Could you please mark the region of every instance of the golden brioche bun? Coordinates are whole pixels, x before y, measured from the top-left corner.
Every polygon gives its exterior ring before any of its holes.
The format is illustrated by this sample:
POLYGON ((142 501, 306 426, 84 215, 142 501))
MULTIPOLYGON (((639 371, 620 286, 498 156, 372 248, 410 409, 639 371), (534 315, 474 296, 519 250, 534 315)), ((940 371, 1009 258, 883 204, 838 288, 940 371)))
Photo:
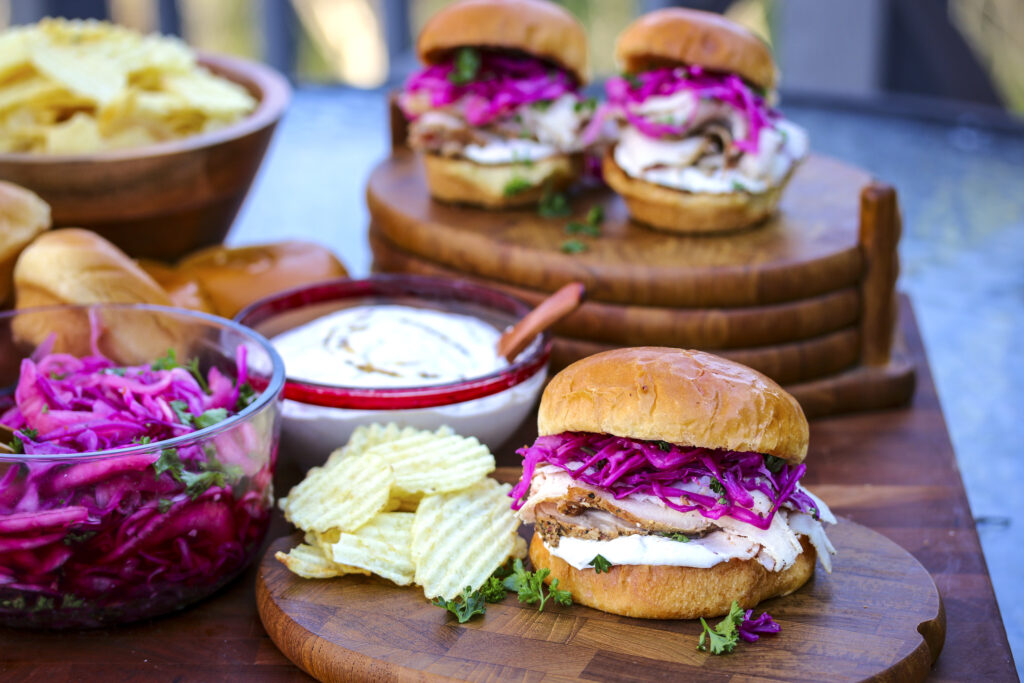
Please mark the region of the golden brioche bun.
POLYGON ((701 66, 709 70, 736 74, 756 87, 768 90, 775 88, 777 72, 770 49, 764 41, 745 28, 716 13, 673 7, 655 11, 639 17, 619 35, 615 50, 616 59, 626 73, 635 73, 655 68, 680 64, 701 66))
POLYGON ((330 250, 316 243, 297 241, 286 241, 278 243, 240 247, 213 246, 191 254, 179 263, 179 271, 198 282, 209 298, 217 314, 230 319, 245 307, 271 294, 321 281, 347 277, 347 270, 330 250))
POLYGON ((585 83, 588 77, 587 38, 584 28, 572 14, 558 5, 542 0, 462 0, 449 5, 431 17, 422 29, 417 42, 417 52, 422 62, 429 65, 436 64, 447 59, 453 51, 461 47, 479 47, 516 50, 553 63, 564 69, 579 83, 585 83))
POLYGON ((780 184, 762 193, 737 192, 725 193, 695 193, 667 187, 629 176, 614 160, 613 151, 609 150, 602 160, 603 179, 625 202, 633 219, 652 227, 667 231, 683 233, 707 233, 731 231, 750 227, 766 219, 776 208, 784 188, 792 174, 792 169, 780 184))
POLYGON ((528 165, 520 163, 510 164, 480 164, 464 159, 447 157, 431 154, 422 154, 429 191, 434 198, 443 201, 499 209, 527 206, 538 203, 547 188, 556 191, 566 188, 581 175, 583 166, 581 154, 562 154, 535 161, 528 165), (532 184, 531 188, 506 197, 505 188, 514 180, 522 180, 532 184))
MULTIPOLYGON (((13 271, 17 309, 66 304, 79 305, 113 303, 171 305, 171 300, 163 289, 132 260, 115 246, 95 233, 83 229, 68 228, 45 233, 22 252, 13 271)), ((157 313, 151 317, 108 311, 96 323, 101 326, 98 336, 100 350, 117 362, 129 364, 148 362, 172 349, 181 351, 185 335, 183 330, 170 326, 157 313)), ((80 356, 89 354, 91 324, 85 312, 77 314, 62 312, 36 313, 17 317, 12 325, 19 340, 36 345, 43 343, 50 335, 55 335, 54 351, 71 353, 80 356)))
POLYGON ((15 263, 22 250, 34 239, 51 225, 50 206, 31 191, 8 182, 0 181, 0 304, 6 302, 12 291, 12 276, 15 263))
POLYGON ((175 307, 200 311, 206 313, 215 313, 213 305, 205 291, 195 278, 176 267, 157 261, 146 259, 137 259, 138 265, 160 285, 166 293, 175 307))
POLYGON ((732 602, 737 601, 742 609, 751 609, 763 600, 792 593, 806 583, 815 571, 816 551, 802 536, 803 551, 790 568, 777 572, 768 571, 756 560, 733 560, 705 568, 653 565, 614 565, 607 572, 599 573, 591 569, 578 570, 548 551, 539 535, 535 533, 530 544, 529 555, 535 569, 547 567, 551 570, 545 582, 559 581, 559 588, 570 590, 574 602, 607 612, 635 618, 666 619, 689 619, 717 617, 729 613, 732 602))
POLYGON ((684 446, 768 454, 795 464, 802 462, 807 454, 809 435, 808 423, 798 402, 771 379, 748 367, 705 352, 661 347, 639 347, 610 350, 579 360, 555 375, 543 392, 538 415, 538 431, 541 436, 571 431, 600 433, 641 440, 659 440, 684 446))

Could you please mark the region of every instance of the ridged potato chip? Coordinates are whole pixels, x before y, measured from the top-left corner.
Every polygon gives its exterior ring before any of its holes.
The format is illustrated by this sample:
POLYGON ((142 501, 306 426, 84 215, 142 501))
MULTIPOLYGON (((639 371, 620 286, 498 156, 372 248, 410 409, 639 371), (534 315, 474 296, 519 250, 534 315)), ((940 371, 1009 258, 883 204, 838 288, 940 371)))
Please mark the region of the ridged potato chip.
POLYGON ((379 444, 366 451, 380 457, 391 465, 395 473, 395 497, 403 499, 414 499, 416 494, 436 494, 463 489, 485 478, 487 474, 495 469, 495 460, 490 451, 475 438, 456 435, 449 429, 443 427, 436 432, 418 432, 411 436, 379 444))
POLYGON ((411 539, 414 514, 407 512, 388 512, 379 514, 354 533, 340 533, 337 539, 330 547, 334 562, 358 567, 390 580, 399 585, 407 585, 412 582, 416 569, 411 557, 411 539))
POLYGON ((332 452, 325 463, 325 467, 333 466, 346 457, 360 454, 373 447, 383 443, 395 441, 416 435, 420 431, 412 427, 400 428, 394 423, 383 425, 375 423, 370 425, 361 425, 354 430, 345 446, 332 452))
POLYGON ((360 568, 340 565, 330 560, 316 547, 305 544, 300 544, 287 553, 277 552, 274 557, 283 564, 292 572, 304 578, 317 579, 330 578, 347 574, 370 574, 370 572, 360 568))
POLYGON ((395 478, 391 466, 377 456, 367 452, 360 455, 344 459, 331 468, 312 468, 302 482, 294 487, 281 502, 286 519, 303 530, 323 532, 333 528, 348 532, 354 532, 387 507, 395 478))
POLYGON ((478 589, 495 570, 517 550, 519 520, 510 509, 508 494, 512 486, 487 478, 466 489, 455 492, 425 496, 416 511, 412 529, 412 559, 416 565, 415 582, 423 586, 426 597, 454 598, 467 586, 478 589))

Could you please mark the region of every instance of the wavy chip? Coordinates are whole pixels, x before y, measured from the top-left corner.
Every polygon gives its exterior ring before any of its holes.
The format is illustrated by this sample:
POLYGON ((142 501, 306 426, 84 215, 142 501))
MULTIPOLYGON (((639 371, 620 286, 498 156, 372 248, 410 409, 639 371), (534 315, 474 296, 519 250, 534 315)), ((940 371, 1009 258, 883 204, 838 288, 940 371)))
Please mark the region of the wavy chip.
POLYGON ((374 454, 367 452, 361 455, 345 458, 331 468, 311 468, 304 480, 293 488, 281 503, 286 519, 305 531, 325 532, 333 528, 348 532, 354 532, 369 521, 373 516, 387 507, 395 477, 391 466, 374 454))
POLYGON ((445 426, 435 432, 422 431, 397 440, 384 442, 371 448, 368 452, 378 455, 392 466, 396 479, 394 497, 415 500, 415 494, 431 494, 448 492, 463 489, 485 478, 487 474, 495 469, 495 460, 490 451, 475 438, 458 436, 445 426))
POLYGON ((426 597, 454 598, 466 585, 476 589, 512 554, 523 549, 517 544, 519 520, 510 509, 508 496, 511 486, 487 478, 464 490, 448 493, 425 496, 416 511, 412 528, 412 559, 416 565, 415 582, 423 586, 426 597))
POLYGON ((342 447, 332 452, 325 463, 324 467, 330 467, 336 464, 346 457, 363 453, 373 447, 384 443, 396 441, 413 436, 422 432, 412 427, 400 428, 393 422, 386 425, 376 423, 369 425, 361 425, 353 431, 347 443, 342 447))
POLYGON ((371 573, 361 568, 340 565, 327 558, 319 548, 306 544, 300 544, 287 553, 279 552, 275 553, 275 558, 283 564, 292 572, 304 578, 315 579, 331 578, 348 574, 358 573, 367 575, 371 573))
POLYGON ((414 515, 408 512, 388 512, 379 514, 354 533, 340 533, 330 548, 334 562, 358 567, 390 580, 399 585, 407 585, 412 582, 416 569, 411 556, 412 527, 414 515))

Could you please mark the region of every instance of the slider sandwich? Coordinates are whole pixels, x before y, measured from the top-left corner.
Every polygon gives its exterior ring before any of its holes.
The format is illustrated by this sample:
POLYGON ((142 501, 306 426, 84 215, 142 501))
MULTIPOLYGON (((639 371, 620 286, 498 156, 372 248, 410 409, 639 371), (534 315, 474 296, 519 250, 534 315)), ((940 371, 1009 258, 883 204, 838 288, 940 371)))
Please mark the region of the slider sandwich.
POLYGON ((606 82, 607 105, 602 109, 603 117, 614 116, 621 124, 619 141, 603 158, 603 172, 606 182, 624 198, 635 220, 669 231, 701 233, 739 229, 760 222, 773 211, 794 168, 808 154, 807 134, 771 107, 778 74, 769 47, 755 35, 719 15, 690 9, 670 8, 648 13, 626 28, 616 43, 616 57, 625 73, 606 82))
POLYGON ((749 368, 704 352, 652 347, 608 351, 578 361, 555 376, 544 391, 538 415, 539 437, 532 446, 517 451, 524 457, 522 478, 511 494, 521 520, 536 525, 529 552, 534 567, 549 567, 560 588, 570 589, 575 602, 613 613, 634 617, 690 619, 728 614, 733 600, 746 610, 763 600, 796 591, 813 575, 816 557, 829 572, 834 551, 822 525, 836 520, 823 502, 800 485, 808 443, 808 424, 797 401, 770 379, 749 368))
POLYGON ((409 121, 408 145, 422 153, 430 192, 437 199, 494 208, 521 206, 537 202, 545 192, 562 189, 578 177, 583 169, 580 138, 595 106, 577 92, 587 78, 586 34, 578 21, 562 7, 543 0, 462 0, 446 7, 427 22, 418 39, 417 51, 426 68, 411 76, 397 102, 409 121))

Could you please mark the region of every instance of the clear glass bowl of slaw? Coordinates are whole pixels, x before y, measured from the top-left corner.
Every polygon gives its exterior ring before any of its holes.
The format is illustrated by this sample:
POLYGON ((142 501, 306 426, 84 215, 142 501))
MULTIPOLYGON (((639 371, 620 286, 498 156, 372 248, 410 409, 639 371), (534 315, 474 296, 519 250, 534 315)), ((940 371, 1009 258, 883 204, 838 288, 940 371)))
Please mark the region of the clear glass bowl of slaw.
MULTIPOLYGON (((421 429, 434 429, 445 425, 466 436, 474 436, 495 451, 515 433, 532 411, 546 382, 552 343, 550 335, 544 331, 512 363, 488 374, 448 383, 407 387, 343 386, 299 380, 290 376, 285 382, 282 437, 286 452, 304 469, 322 464, 332 450, 346 443, 353 430, 363 424, 392 422, 421 429)), ((404 274, 378 274, 362 280, 336 280, 316 284, 268 297, 240 312, 235 319, 270 338, 318 318, 343 309, 371 305, 398 305, 472 316, 501 331, 514 324, 531 310, 531 305, 500 290, 461 280, 404 274)))
POLYGON ((269 524, 273 500, 272 479, 278 454, 283 362, 265 338, 231 321, 195 312, 143 305, 58 306, 0 313, 0 422, 9 426, 27 413, 45 421, 49 435, 23 427, 14 432, 29 441, 14 444, 19 453, 0 453, 0 624, 21 627, 68 628, 104 626, 144 619, 177 610, 216 591, 237 576, 259 552, 269 524), (113 408, 109 419, 85 423, 94 440, 98 434, 104 450, 67 453, 65 445, 81 438, 72 411, 88 401, 65 390, 68 382, 90 385, 93 372, 107 393, 156 422, 143 406, 157 405, 152 395, 161 375, 167 387, 199 375, 207 393, 184 421, 191 427, 174 424, 167 439, 109 436, 129 433, 113 408), (229 407, 196 414, 217 402, 218 392, 229 407))

